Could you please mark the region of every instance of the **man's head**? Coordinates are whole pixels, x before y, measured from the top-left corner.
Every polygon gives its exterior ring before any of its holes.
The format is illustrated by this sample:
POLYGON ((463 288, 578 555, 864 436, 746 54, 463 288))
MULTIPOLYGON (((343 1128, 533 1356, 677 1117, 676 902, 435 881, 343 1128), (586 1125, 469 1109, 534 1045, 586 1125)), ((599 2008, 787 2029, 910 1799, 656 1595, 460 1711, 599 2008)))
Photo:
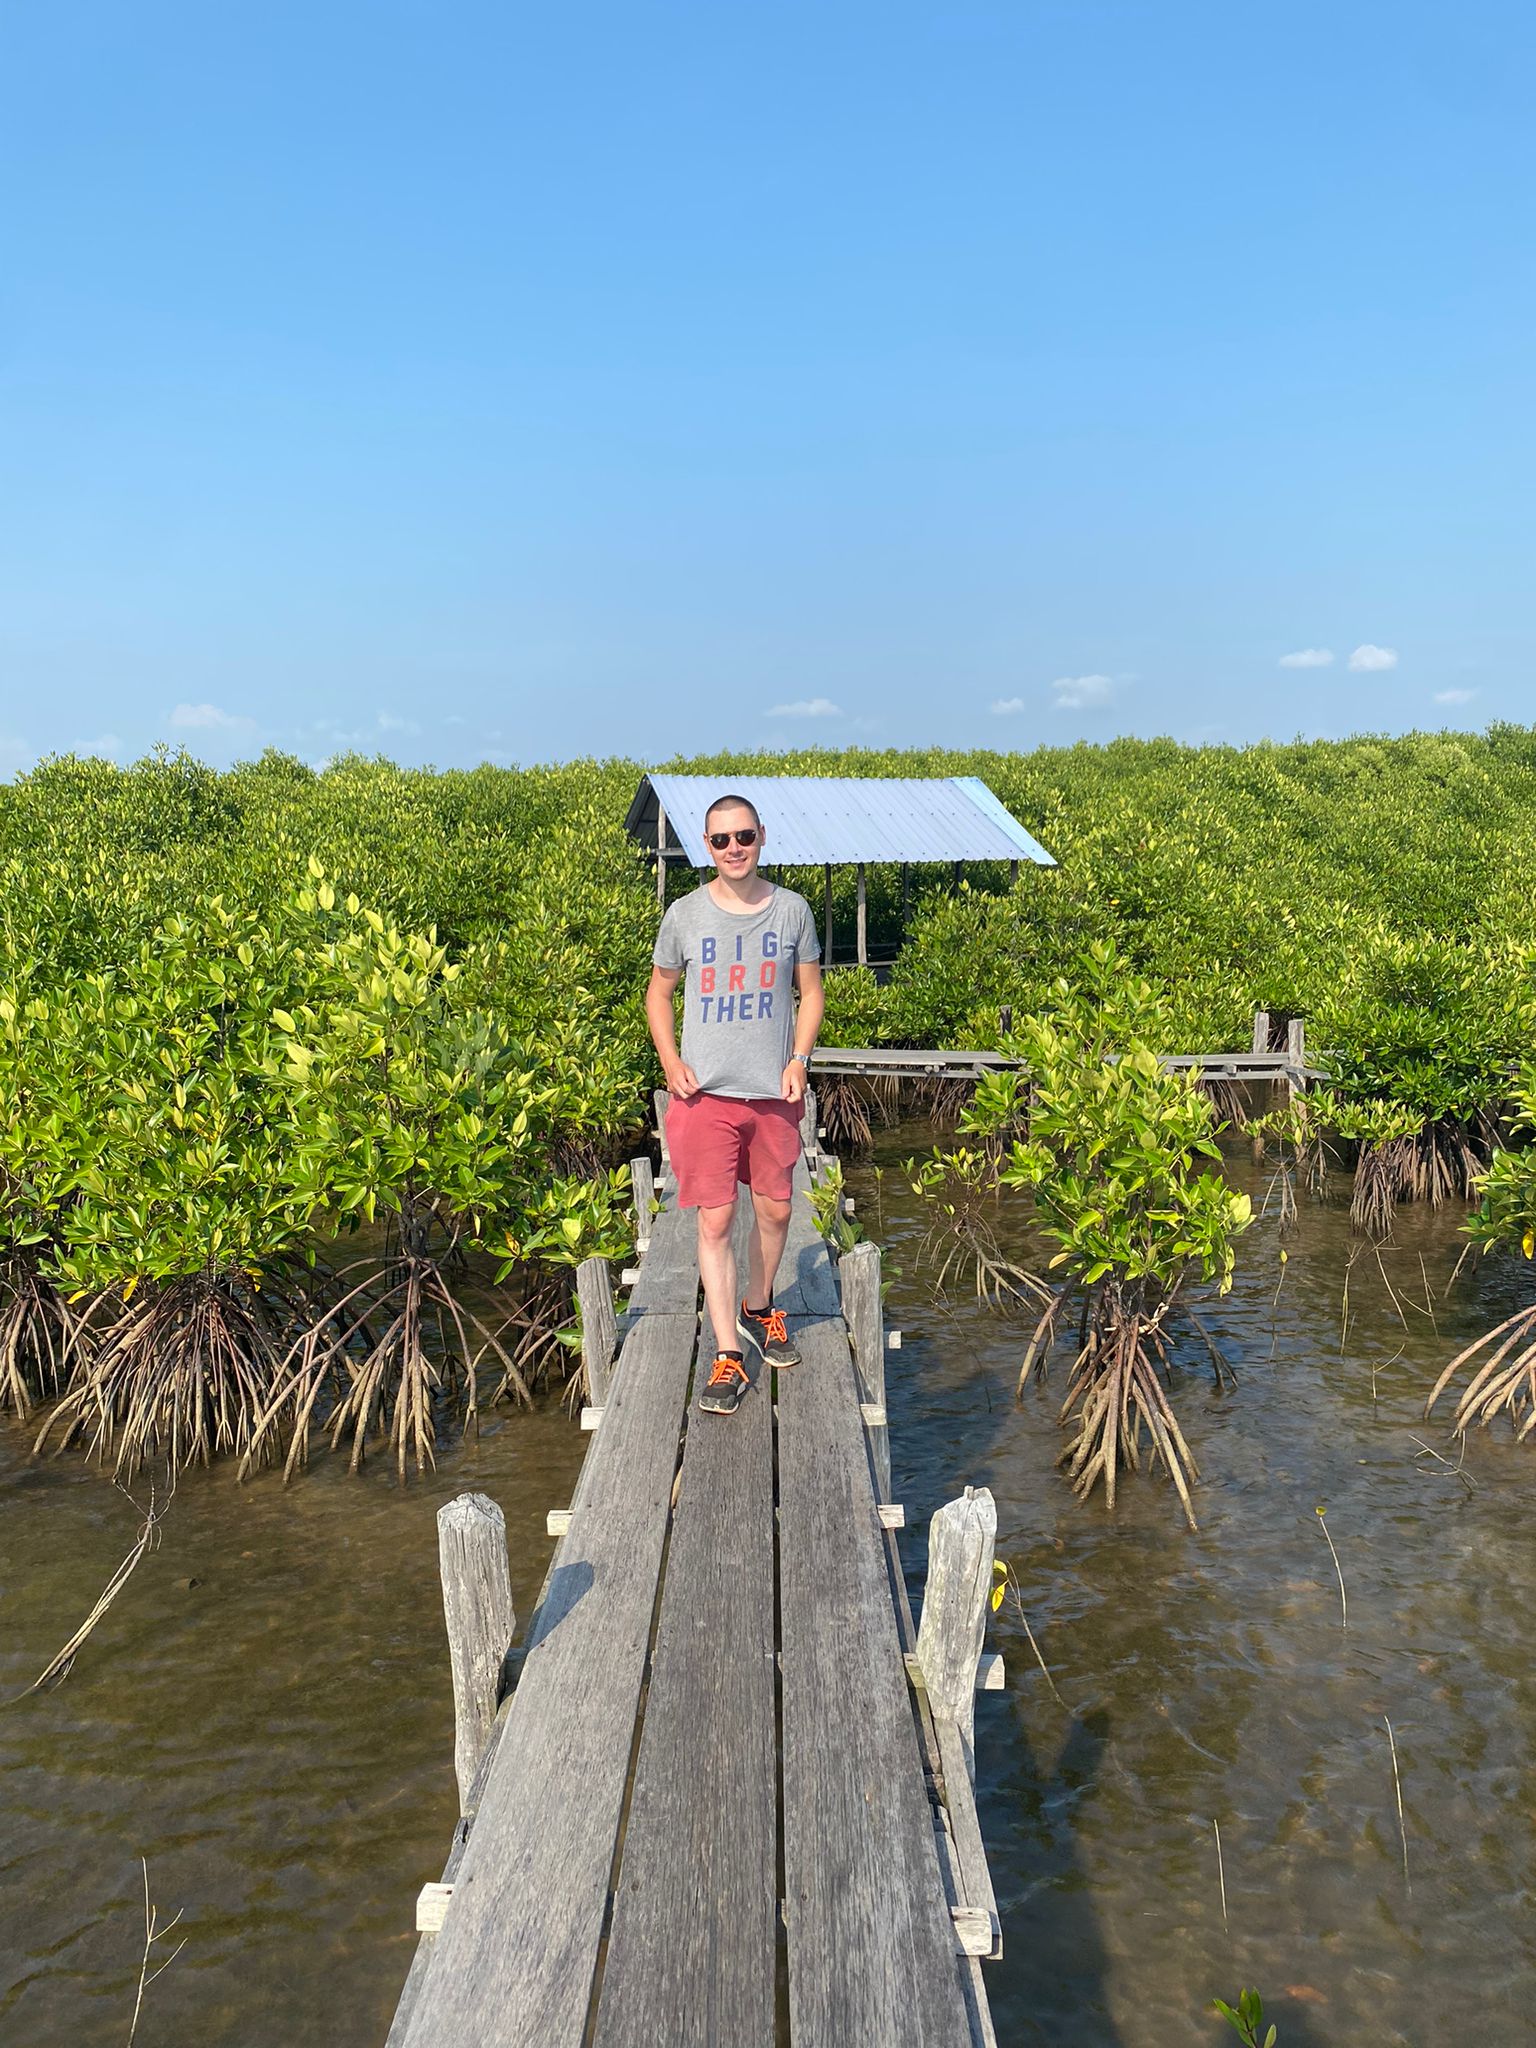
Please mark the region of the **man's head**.
POLYGON ((728 793, 714 800, 706 812, 704 826, 706 846, 717 871, 729 880, 740 881, 749 877, 757 868, 765 835, 756 807, 740 794, 728 793))

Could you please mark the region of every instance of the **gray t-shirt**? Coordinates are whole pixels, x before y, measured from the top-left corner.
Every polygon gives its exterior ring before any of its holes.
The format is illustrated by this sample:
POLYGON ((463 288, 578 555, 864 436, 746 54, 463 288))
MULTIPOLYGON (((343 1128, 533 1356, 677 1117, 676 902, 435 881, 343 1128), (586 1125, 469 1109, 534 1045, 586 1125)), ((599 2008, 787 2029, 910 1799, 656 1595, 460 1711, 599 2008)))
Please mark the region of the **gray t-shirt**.
POLYGON ((794 970, 799 963, 820 961, 820 947, 813 915, 801 895, 775 886, 764 903, 744 915, 719 908, 706 884, 666 910, 653 951, 654 965, 668 971, 686 971, 681 1058, 693 1071, 703 1092, 740 1099, 782 1096, 783 1071, 794 1047, 794 970))

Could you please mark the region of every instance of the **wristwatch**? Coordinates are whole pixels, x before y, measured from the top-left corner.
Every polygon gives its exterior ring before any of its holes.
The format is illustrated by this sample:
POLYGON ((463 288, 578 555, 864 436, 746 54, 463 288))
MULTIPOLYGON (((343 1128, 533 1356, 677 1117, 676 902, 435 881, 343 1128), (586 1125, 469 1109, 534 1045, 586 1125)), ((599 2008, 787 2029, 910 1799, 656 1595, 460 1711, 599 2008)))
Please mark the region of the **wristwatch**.
POLYGON ((799 1060, 808 1069, 810 1055, 796 1051, 791 1053, 790 1058, 793 1060, 799 1060))

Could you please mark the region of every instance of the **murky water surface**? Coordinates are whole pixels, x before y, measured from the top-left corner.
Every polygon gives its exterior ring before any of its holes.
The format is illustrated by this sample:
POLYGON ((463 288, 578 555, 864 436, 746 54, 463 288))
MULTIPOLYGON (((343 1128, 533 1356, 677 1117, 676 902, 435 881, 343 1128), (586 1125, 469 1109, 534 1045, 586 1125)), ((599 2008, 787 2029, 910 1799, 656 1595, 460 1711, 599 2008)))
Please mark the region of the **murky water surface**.
MULTIPOLYGON (((1352 1243, 1341 1211, 1304 1206, 1283 1275, 1272 1221, 1249 1235, 1233 1295, 1212 1317, 1241 1383, 1217 1394, 1198 1345, 1182 1352, 1175 1399, 1203 1474, 1191 1536, 1163 1479, 1127 1480, 1116 1516, 1074 1503, 1053 1466, 1065 1358, 1015 1405, 1021 1325, 963 1298, 937 1310, 920 1285, 922 1221, 896 1165, 923 1137, 908 1128, 849 1176, 861 1216, 898 1264, 888 1315, 905 1334, 888 1367, 895 1489, 915 1526, 903 1542, 917 1596, 926 1516, 967 1479, 994 1489, 1000 1537, 1067 1709, 1053 1703, 1011 1611, 996 1620, 1010 1688, 978 1703, 978 1796, 1004 1923, 1005 1959, 988 1972, 1000 2042, 1147 2048, 1222 2040, 1208 2000, 1257 1984, 1286 2048, 1536 2040, 1531 2004, 1536 1824, 1536 1550, 1529 1533, 1536 1451, 1479 1436, 1460 1474, 1419 1450, 1456 1451, 1419 1413, 1437 1363, 1516 1304, 1520 1276, 1488 1270, 1441 1299, 1457 1249, 1454 1217, 1407 1211, 1382 1266, 1352 1243), (1386 1721, 1396 1736, 1407 1837, 1406 1879, 1386 1721), (1346 1577, 1349 1626, 1317 1513, 1321 1504, 1346 1577)), ((125 2042, 143 1942, 141 1855, 162 1921, 181 1908, 186 1947, 148 1992, 139 2039, 158 2048, 380 2045, 409 1956, 414 1892, 441 1865, 452 1821, 451 1702, 436 1577, 434 1510, 465 1485, 485 1489, 506 1508, 518 1612, 527 1615, 548 1559, 544 1511, 568 1499, 585 1440, 556 1407, 502 1418, 402 1495, 381 1466, 357 1481, 323 1458, 285 1494, 274 1478, 237 1488, 228 1468, 183 1478, 156 1553, 146 1560, 59 1690, 0 1710, 0 2040, 50 2048, 125 2042)), ((0 1433, 0 1694, 25 1686, 84 1615, 136 1532, 133 1507, 74 1458, 36 1465, 16 1431, 0 1433)))

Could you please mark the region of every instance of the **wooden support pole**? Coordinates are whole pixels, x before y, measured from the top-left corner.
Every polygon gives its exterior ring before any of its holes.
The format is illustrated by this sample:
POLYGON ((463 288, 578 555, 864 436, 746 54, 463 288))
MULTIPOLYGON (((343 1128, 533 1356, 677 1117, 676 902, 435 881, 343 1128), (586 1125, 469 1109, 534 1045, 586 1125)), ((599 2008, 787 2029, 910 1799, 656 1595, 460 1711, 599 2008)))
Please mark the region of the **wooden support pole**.
POLYGON ((802 1149, 808 1159, 813 1159, 818 1152, 818 1121, 817 1100, 815 1090, 807 1084, 802 1101, 802 1115, 800 1125, 800 1137, 802 1149))
POLYGON ((860 966, 867 966, 867 887, 866 864, 861 861, 856 866, 857 902, 857 961, 860 966))
POLYGON ((997 1510, 989 1489, 967 1487, 964 1495, 942 1506, 931 1519, 927 1582, 918 1635, 917 1653, 935 1716, 951 1720, 960 1734, 968 1773, 974 1781, 974 1698, 993 1576, 997 1510))
POLYGON ((653 1102, 656 1130, 664 1173, 671 1166, 666 1134, 666 1117, 672 1099, 669 1089, 660 1088, 654 1091, 653 1102))
POLYGON ((904 935, 910 908, 911 880, 911 863, 903 862, 902 867, 902 924, 904 935))
POLYGON ((832 866, 828 862, 824 867, 824 927, 822 953, 824 965, 831 966, 833 957, 832 892, 832 866))
POLYGON ((866 1417, 879 1501, 891 1499, 891 1471, 888 1426, 885 1417, 885 1353, 881 1291, 881 1254, 878 1246, 866 1240, 843 1254, 838 1265, 843 1315, 849 1331, 862 1406, 870 1412, 866 1417))
POLYGON ((467 1805, 481 1755, 490 1736, 507 1676, 507 1661, 516 1628, 507 1554, 505 1521, 502 1509, 484 1494, 466 1492, 443 1506, 437 1513, 440 1573, 451 1663, 455 1718, 455 1766, 462 1811, 467 1805))
POLYGON ((1305 1019, 1298 1017, 1292 1017, 1287 1021, 1286 1058, 1288 1062, 1299 1067, 1305 1064, 1305 1019))
POLYGON ((1020 860, 1016 858, 1010 861, 1010 886, 1016 886, 1019 880, 1020 868, 1020 860))
POLYGON ((580 1263, 576 1271, 576 1287, 582 1322, 582 1350, 588 1402, 600 1406, 607 1401, 617 1340, 617 1330, 612 1274, 608 1261, 600 1257, 592 1257, 580 1263))
POLYGON ((1263 1055, 1270 1050, 1270 1018, 1268 1010, 1256 1009, 1254 1014, 1252 1050, 1255 1055, 1263 1055))
POLYGON ((636 1250, 642 1255, 649 1247, 652 1225, 652 1209, 655 1197, 654 1172, 649 1155, 640 1155, 631 1160, 630 1167, 636 1226, 636 1250))
POLYGON ((667 861, 666 845, 668 825, 666 809, 658 804, 657 826, 656 881, 656 893, 658 905, 664 904, 666 893, 667 861))
POLYGON ((959 860, 955 860, 952 865, 952 876, 953 886, 957 891, 961 882, 963 863, 959 860))

